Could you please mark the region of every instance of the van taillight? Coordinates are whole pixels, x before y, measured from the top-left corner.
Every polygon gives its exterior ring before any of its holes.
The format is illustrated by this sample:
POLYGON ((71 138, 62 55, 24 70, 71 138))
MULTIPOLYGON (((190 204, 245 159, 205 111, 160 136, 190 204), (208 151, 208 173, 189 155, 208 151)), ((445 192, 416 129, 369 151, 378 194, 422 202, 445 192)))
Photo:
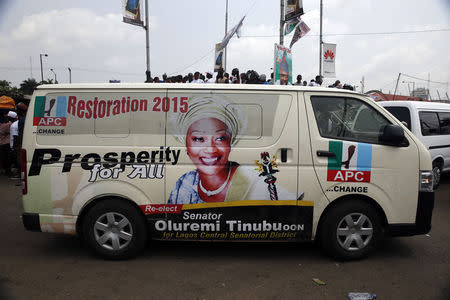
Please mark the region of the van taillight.
POLYGON ((26 151, 25 149, 21 149, 20 156, 21 154, 21 179, 22 185, 23 191, 22 189, 22 194, 25 195, 27 194, 27 160, 26 151))

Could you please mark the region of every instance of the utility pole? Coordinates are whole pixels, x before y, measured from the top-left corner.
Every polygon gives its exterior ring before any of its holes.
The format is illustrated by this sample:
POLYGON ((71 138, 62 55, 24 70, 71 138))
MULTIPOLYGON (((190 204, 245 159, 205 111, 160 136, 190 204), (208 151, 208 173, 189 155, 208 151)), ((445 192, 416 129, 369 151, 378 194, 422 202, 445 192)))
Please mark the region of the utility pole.
POLYGON ((150 31, 149 24, 148 4, 148 0, 145 0, 145 19, 146 19, 144 28, 146 31, 146 63, 147 67, 146 72, 146 82, 150 82, 151 77, 150 66, 150 56, 149 37, 149 29, 150 31))
POLYGON ((395 89, 393 97, 393 100, 395 100, 396 92, 397 92, 398 84, 400 79, 401 73, 399 73, 398 77, 396 82, 395 89))
POLYGON ((427 100, 429 100, 430 96, 429 88, 430 82, 430 73, 428 73, 427 89, 427 100))
POLYGON ((361 92, 363 95, 364 91, 365 85, 365 79, 363 75, 361 82, 361 92))
POLYGON ((54 70, 53 69, 52 67, 50 70, 54 75, 55 79, 54 85, 55 84, 57 84, 57 76, 54 70))
POLYGON ((33 78, 32 65, 32 58, 30 55, 30 78, 33 78))
POLYGON ((323 2, 324 1, 320 0, 320 33, 319 50, 319 58, 320 56, 319 63, 319 75, 322 76, 322 46, 323 42, 322 37, 322 30, 323 12, 323 2))
MULTIPOLYGON (((225 22, 225 36, 226 36, 228 29, 228 0, 226 0, 226 5, 225 22)), ((224 72, 226 72, 227 54, 227 47, 225 47, 224 50, 224 55, 223 68, 224 72)))
POLYGON ((68 67, 69 75, 69 83, 72 83, 71 74, 71 69, 72 68, 68 67))
POLYGON ((284 41, 284 34, 285 16, 285 12, 284 14, 285 8, 285 0, 280 0, 280 41, 280 45, 283 45, 284 41))
POLYGON ((42 60, 42 56, 48 57, 48 54, 40 54, 40 59, 41 75, 41 82, 45 81, 43 79, 43 71, 42 60))

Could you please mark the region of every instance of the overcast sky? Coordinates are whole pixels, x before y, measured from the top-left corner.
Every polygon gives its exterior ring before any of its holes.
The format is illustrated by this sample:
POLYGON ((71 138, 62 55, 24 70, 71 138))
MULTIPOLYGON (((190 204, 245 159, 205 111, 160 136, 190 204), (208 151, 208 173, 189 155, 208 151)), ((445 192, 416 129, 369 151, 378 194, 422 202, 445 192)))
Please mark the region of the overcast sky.
MULTIPOLYGON (((41 80, 39 54, 47 53, 48 57, 43 57, 44 79, 55 78, 50 68, 56 72, 58 81, 66 84, 69 80, 68 66, 72 69, 72 82, 108 82, 111 78, 127 82, 145 82, 146 59, 145 54, 145 30, 122 22, 123 0, 80 0, 76 1, 60 0, 0 0, 0 80, 6 80, 17 86, 24 80, 31 77, 41 80)), ((411 87, 427 87, 427 82, 419 79, 431 79, 430 88, 432 97, 437 98, 437 89, 443 98, 450 82, 450 0, 323 0, 323 42, 337 43, 336 66, 336 78, 326 78, 325 83, 329 84, 337 80, 361 87, 361 79, 365 77, 365 90, 378 89, 392 93, 399 73, 418 78, 402 76, 399 85, 400 94, 408 94, 408 82, 411 87)), ((213 70, 214 45, 224 37, 225 0, 175 0, 169 1, 149 0, 150 18, 150 60, 152 76, 185 74, 196 71, 204 72, 213 70)), ((241 38, 233 37, 228 46, 227 71, 237 66, 241 72, 252 69, 269 77, 273 63, 273 45, 279 41, 280 0, 229 0, 229 28, 233 27, 246 13, 241 38)), ((307 82, 319 73, 319 0, 302 0, 305 13, 302 18, 312 30, 293 46, 293 75, 301 74, 307 82)), ((292 34, 285 38, 285 45, 289 45, 292 34)))

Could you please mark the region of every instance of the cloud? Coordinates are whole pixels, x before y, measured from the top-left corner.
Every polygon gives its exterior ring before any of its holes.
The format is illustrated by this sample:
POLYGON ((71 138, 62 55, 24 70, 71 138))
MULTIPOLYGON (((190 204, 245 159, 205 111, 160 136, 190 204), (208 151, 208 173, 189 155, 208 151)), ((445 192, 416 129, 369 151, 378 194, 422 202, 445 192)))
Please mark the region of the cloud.
MULTIPOLYGON (((0 65, 15 67, 29 64, 29 53, 33 53, 35 75, 39 73, 39 53, 46 53, 50 56, 44 58, 44 78, 54 78, 47 69, 52 68, 58 73, 66 73, 68 65, 72 67, 74 78, 81 82, 93 82, 107 80, 110 75, 106 72, 110 70, 114 73, 126 72, 145 73, 141 66, 145 64, 145 32, 142 28, 123 23, 121 14, 96 15, 92 10, 73 8, 71 9, 55 10, 24 16, 20 24, 14 29, 10 35, 1 37, 4 42, 0 47, 0 65), (16 52, 11 56, 11 49, 5 45, 14 45, 16 52), (103 75, 99 75, 103 68, 103 75)), ((153 17, 151 21, 152 30, 157 30, 157 18, 153 17)))

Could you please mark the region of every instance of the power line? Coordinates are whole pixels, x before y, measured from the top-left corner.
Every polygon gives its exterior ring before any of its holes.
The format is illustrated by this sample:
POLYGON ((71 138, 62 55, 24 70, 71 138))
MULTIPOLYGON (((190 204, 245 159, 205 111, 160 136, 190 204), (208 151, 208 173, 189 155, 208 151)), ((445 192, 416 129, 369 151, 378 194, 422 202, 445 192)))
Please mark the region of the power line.
POLYGON ((442 85, 446 84, 450 84, 450 82, 443 82, 433 81, 426 79, 419 78, 414 76, 407 75, 402 73, 401 75, 407 77, 412 78, 417 80, 426 81, 431 83, 442 84, 442 85))
POLYGON ((213 51, 216 49, 214 48, 212 48, 212 49, 208 51, 208 52, 198 59, 188 66, 178 71, 170 73, 169 75, 171 75, 178 74, 194 65, 205 58, 208 55, 213 51))
MULTIPOLYGON (((431 30, 426 30, 406 31, 402 31, 380 32, 373 32, 351 33, 333 33, 323 34, 323 36, 351 36, 372 35, 386 35, 403 34, 422 33, 441 32, 445 32, 450 31, 450 29, 429 29, 431 30)), ((278 34, 274 35, 241 35, 241 37, 251 37, 260 38, 273 37, 277 37, 280 35, 278 34)), ((308 37, 317 37, 320 35, 318 34, 308 34, 303 37, 303 38, 308 37)))

